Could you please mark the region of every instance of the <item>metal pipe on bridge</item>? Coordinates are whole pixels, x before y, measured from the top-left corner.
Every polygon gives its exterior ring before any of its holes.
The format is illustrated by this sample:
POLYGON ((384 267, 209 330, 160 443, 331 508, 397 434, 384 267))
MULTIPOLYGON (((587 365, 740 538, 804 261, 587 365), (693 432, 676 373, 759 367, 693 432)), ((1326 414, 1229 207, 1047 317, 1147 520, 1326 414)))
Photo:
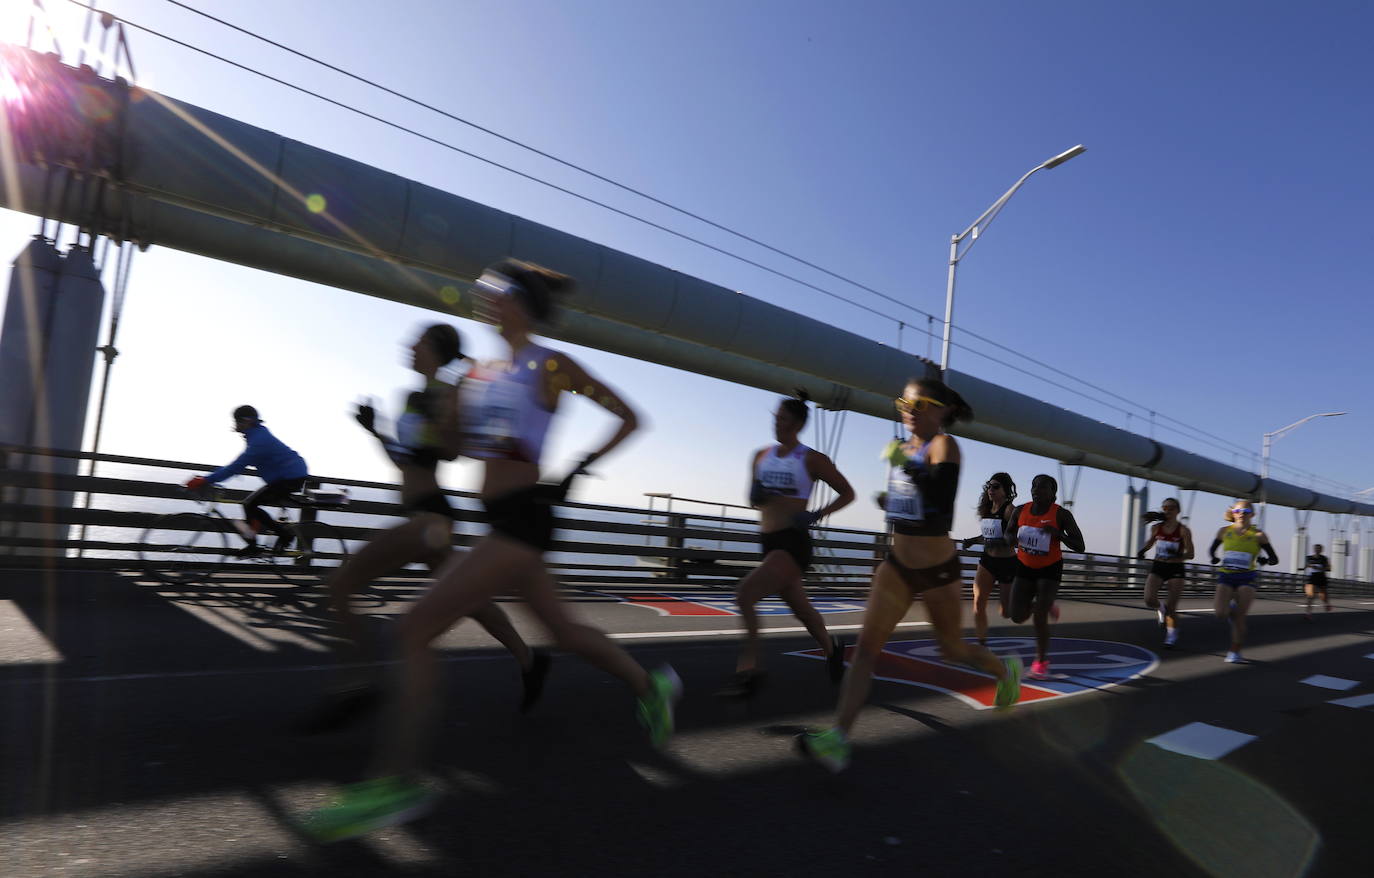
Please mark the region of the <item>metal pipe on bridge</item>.
MULTIPOLYGON (((68 78, 71 91, 100 92, 111 111, 94 119, 72 106, 44 110, 63 115, 53 130, 80 132, 82 159, 65 164, 109 180, 98 199, 43 199, 50 171, 36 164, 37 156, 15 151, 16 163, 0 180, 0 206, 46 215, 145 245, 157 244, 470 318, 466 285, 484 266, 508 256, 542 263, 578 278, 580 285, 560 323, 545 334, 556 338, 780 393, 804 386, 824 406, 891 418, 891 400, 911 375, 939 374, 928 361, 726 288, 147 90, 100 79, 21 50, 9 50, 7 60, 68 78)), ((1076 464, 1230 496, 1258 497, 1258 475, 1103 423, 966 374, 951 371, 946 378, 969 401, 979 419, 956 430, 962 436, 1076 464)), ((1270 479, 1266 485, 1268 502, 1300 508, 1374 516, 1373 506, 1270 479)), ((34 139, 23 130, 17 144, 34 139)))

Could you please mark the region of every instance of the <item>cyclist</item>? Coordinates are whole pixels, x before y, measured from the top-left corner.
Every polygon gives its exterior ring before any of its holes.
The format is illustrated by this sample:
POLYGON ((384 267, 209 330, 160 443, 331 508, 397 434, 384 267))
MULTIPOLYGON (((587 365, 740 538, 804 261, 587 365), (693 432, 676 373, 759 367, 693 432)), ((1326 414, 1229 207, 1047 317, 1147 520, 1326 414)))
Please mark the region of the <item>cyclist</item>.
POLYGON ((262 552, 257 543, 257 535, 265 530, 275 534, 277 539, 272 551, 279 554, 288 548, 294 536, 290 530, 273 519, 262 507, 285 505, 291 494, 303 490, 308 474, 306 462, 300 455, 274 436, 263 423, 256 408, 250 405, 241 405, 233 411, 234 430, 244 435, 246 448, 235 460, 207 475, 193 477, 185 485, 189 490, 200 492, 246 470, 250 466, 255 467, 257 474, 266 484, 244 499, 243 505, 248 528, 239 530, 246 543, 238 556, 249 557, 262 552))

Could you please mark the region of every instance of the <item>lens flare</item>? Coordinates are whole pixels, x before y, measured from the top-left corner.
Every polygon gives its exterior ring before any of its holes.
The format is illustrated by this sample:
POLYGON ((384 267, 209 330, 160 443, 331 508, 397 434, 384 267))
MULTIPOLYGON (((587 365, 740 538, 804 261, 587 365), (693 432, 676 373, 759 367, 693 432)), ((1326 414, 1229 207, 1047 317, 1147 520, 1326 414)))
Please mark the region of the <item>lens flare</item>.
POLYGON ((323 213, 327 208, 327 201, 324 196, 318 193, 312 193, 306 197, 305 202, 307 209, 311 212, 317 214, 323 213))
POLYGON ((1217 878, 1241 875, 1268 878, 1300 878, 1308 872, 1322 844, 1317 829, 1283 797, 1247 775, 1223 763, 1170 752, 1150 744, 1141 744, 1124 758, 1118 768, 1119 775, 1165 837, 1201 868, 1217 878))

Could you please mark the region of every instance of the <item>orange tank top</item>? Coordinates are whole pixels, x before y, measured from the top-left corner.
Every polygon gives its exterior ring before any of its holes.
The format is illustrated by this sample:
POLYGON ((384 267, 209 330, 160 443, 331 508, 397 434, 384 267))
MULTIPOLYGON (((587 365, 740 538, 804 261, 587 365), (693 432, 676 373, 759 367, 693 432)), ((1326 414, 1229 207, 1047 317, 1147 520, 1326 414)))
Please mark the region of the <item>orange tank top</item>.
POLYGON ((1041 529, 1042 525, 1058 528, 1058 505, 1053 503, 1045 513, 1036 515, 1032 511, 1033 504, 1027 503, 1021 509, 1017 517, 1016 552, 1018 560, 1027 567, 1036 568, 1045 568, 1062 560, 1060 540, 1041 529))

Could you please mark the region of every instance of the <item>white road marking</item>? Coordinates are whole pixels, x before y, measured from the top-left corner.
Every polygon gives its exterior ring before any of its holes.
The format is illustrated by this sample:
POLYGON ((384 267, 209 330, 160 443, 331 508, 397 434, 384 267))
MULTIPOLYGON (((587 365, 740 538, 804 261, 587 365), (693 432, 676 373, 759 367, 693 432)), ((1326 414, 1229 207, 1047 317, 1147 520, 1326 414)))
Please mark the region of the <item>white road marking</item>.
MULTIPOLYGON (((351 668, 392 666, 400 662, 318 664, 281 667, 262 667, 192 671, 115 674, 58 678, 58 683, 89 683, 188 678, 200 678, 300 672, 334 671, 351 668)), ((743 636, 742 628, 693 631, 636 632, 607 634, 609 638, 625 640, 701 636, 743 636)), ((509 657, 504 653, 446 656, 440 662, 508 661, 509 657)), ((808 630, 803 626, 761 628, 761 634, 780 633, 798 633, 808 630)), ((0 680, 0 686, 15 685, 32 685, 43 680, 33 679, 0 680)), ((827 625, 829 631, 858 630, 861 624, 827 625)), ((899 622, 898 628, 929 626, 929 621, 899 622)))
POLYGON ((1220 758, 1255 739, 1255 736, 1200 722, 1194 722, 1146 741, 1168 751, 1196 758, 1212 760, 1220 758))
POLYGON ((1334 700, 1329 702, 1330 704, 1354 708, 1362 708, 1374 705, 1374 693, 1334 700))
POLYGON ((1344 691, 1359 685, 1358 681, 1317 674, 1299 681, 1305 684, 1335 690, 1344 691))
MULTIPOLYGON (((648 632, 608 634, 611 639, 626 640, 678 637, 743 635, 744 631, 743 627, 727 629, 648 632)), ((773 633, 795 633, 808 631, 804 626, 791 626, 787 627, 767 627, 759 629, 762 635, 773 633)), ((826 625, 828 631, 861 630, 862 624, 845 624, 843 625, 826 625)), ((897 627, 914 627, 929 626, 930 622, 900 622, 897 627)))

